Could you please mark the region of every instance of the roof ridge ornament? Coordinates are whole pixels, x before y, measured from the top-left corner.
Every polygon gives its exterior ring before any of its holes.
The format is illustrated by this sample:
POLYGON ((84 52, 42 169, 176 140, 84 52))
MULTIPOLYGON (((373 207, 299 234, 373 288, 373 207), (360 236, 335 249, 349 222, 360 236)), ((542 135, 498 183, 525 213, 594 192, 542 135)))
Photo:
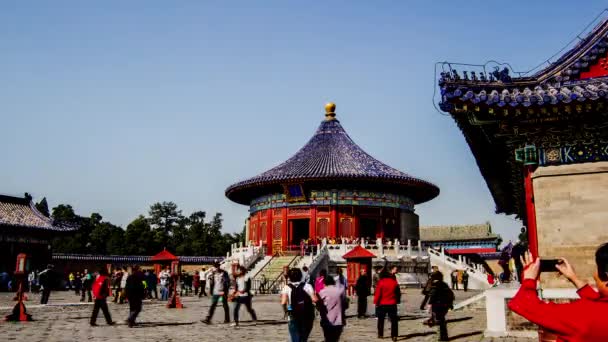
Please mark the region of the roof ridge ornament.
POLYGON ((326 115, 325 113, 326 121, 331 121, 337 119, 335 118, 336 116, 335 110, 336 106, 335 104, 336 103, 330 102, 325 105, 325 107, 326 115))

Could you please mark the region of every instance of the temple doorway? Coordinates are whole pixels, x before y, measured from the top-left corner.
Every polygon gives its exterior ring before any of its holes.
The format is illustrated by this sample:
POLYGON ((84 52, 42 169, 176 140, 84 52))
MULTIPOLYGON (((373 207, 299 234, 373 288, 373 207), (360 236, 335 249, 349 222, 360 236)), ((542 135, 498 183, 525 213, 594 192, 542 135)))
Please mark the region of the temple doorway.
POLYGON ((309 238, 309 227, 310 219, 294 219, 289 221, 290 235, 290 245, 295 246, 299 246, 301 241, 309 238))
POLYGON ((377 220, 376 219, 366 218, 361 218, 360 221, 360 237, 364 238, 368 238, 372 240, 376 239, 377 220))

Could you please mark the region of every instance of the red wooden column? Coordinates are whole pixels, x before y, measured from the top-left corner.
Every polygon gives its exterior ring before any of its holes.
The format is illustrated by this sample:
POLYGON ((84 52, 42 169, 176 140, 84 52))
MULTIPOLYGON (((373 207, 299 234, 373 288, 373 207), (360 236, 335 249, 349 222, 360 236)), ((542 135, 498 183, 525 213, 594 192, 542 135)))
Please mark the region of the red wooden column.
POLYGON ((316 206, 311 206, 310 211, 309 233, 309 239, 316 242, 316 220, 317 222, 316 213, 316 206))
POLYGON ((533 259, 534 258, 538 257, 538 241, 537 232, 536 217, 533 186, 532 177, 535 167, 531 165, 524 166, 524 183, 525 193, 526 215, 526 222, 528 237, 529 248, 532 254, 533 259))
POLYGON ((288 220, 288 233, 286 241, 286 245, 288 246, 292 243, 291 242, 294 232, 294 227, 293 222, 292 220, 288 220))
POLYGON ((287 223, 288 209, 286 206, 283 210, 282 215, 282 246, 284 250, 287 245, 288 245, 288 242, 287 237, 288 239, 287 230, 287 223))
POLYGON ((272 243, 273 245, 273 224, 272 217, 273 217, 272 213, 273 209, 267 209, 266 224, 266 229, 267 237, 266 235, 267 241, 267 247, 268 255, 272 255, 274 253, 272 243))
POLYGON ((332 206, 330 210, 330 222, 329 237, 333 238, 337 238, 338 224, 337 206, 332 206))
POLYGON ((355 206, 353 206, 353 217, 352 221, 353 227, 353 234, 355 238, 360 237, 360 219, 357 207, 355 206))

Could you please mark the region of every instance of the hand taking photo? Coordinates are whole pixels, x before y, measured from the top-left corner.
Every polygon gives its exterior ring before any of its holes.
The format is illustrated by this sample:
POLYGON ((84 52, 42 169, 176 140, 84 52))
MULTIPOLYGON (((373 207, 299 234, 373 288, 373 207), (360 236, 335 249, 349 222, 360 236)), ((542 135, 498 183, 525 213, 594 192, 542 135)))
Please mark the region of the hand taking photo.
POLYGON ((524 265, 523 278, 526 279, 532 279, 534 280, 538 278, 540 267, 540 258, 533 259, 529 250, 525 254, 525 258, 521 257, 522 264, 524 265))

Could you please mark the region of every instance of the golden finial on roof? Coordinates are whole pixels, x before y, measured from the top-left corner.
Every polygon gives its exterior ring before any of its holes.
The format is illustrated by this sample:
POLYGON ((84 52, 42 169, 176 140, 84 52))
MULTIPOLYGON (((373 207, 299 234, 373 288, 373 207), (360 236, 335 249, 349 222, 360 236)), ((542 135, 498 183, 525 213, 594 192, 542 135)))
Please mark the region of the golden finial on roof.
POLYGON ((325 113, 326 119, 327 121, 334 120, 336 115, 335 112, 336 105, 332 102, 330 102, 326 104, 325 107, 326 115, 325 113))

